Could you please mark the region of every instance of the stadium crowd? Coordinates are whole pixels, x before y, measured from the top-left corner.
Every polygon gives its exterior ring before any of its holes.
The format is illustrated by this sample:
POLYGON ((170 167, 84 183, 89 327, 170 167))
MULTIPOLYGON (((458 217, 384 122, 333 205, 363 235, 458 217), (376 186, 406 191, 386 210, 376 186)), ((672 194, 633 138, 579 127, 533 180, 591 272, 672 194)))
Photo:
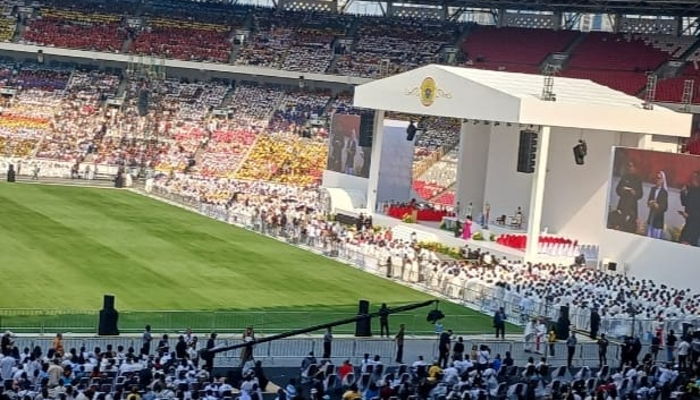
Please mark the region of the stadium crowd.
POLYGON ((301 243, 310 243, 333 251, 338 255, 362 262, 367 267, 403 281, 420 284, 449 297, 470 302, 487 301, 494 307, 503 305, 519 314, 512 320, 523 323, 532 315, 545 315, 555 319, 560 306, 569 306, 576 325, 586 330, 590 325, 590 316, 593 309, 600 315, 605 332, 617 336, 623 335, 630 325, 632 308, 638 323, 644 321, 643 327, 637 334, 653 337, 661 326, 680 326, 683 322, 694 323, 700 309, 700 295, 692 293, 690 289, 673 288, 651 281, 574 266, 524 264, 465 249, 463 260, 447 259, 409 238, 394 238, 390 229, 347 226, 326 220, 323 196, 315 187, 283 189, 278 184, 219 179, 215 180, 197 179, 186 176, 168 177, 162 176, 155 180, 154 187, 167 193, 193 198, 197 202, 215 206, 217 215, 224 215, 224 219, 264 231, 288 236, 301 243), (247 194, 250 189, 255 196, 253 201, 247 194), (304 215, 306 209, 314 210, 314 214, 304 215))
MULTIPOLYGON (((539 24, 537 16, 519 16, 514 26, 496 26, 449 22, 440 19, 439 13, 422 10, 410 15, 387 17, 360 16, 316 10, 298 11, 200 1, 195 5, 174 0, 159 0, 144 2, 122 2, 118 4, 89 1, 73 2, 70 6, 56 0, 32 4, 34 12, 17 19, 19 11, 11 6, 0 26, 0 40, 67 48, 108 52, 126 52, 147 56, 276 68, 290 71, 336 74, 374 78, 397 73, 430 63, 442 63, 495 70, 540 74, 549 54, 567 51, 569 62, 560 66, 562 76, 590 79, 632 95, 639 95, 644 88, 647 73, 672 60, 687 63, 671 76, 658 80, 658 100, 673 102, 681 102, 683 81, 697 77, 697 39, 690 35, 660 34, 664 24, 654 25, 655 32, 647 32, 627 22, 620 26, 621 32, 590 32, 582 35, 580 31, 565 29, 548 29, 539 24)), ((700 102, 700 94, 696 93, 691 101, 700 102)))
MULTIPOLYGON (((323 359, 317 359, 312 351, 300 363, 298 376, 269 376, 261 360, 255 360, 251 346, 239 351, 239 368, 226 370, 214 368, 216 357, 198 350, 217 347, 217 334, 211 332, 205 346, 199 345, 198 337, 189 328, 178 336, 173 345, 166 333, 156 342, 150 326, 146 326, 139 348, 108 345, 104 348, 66 348, 62 334, 57 333, 50 348, 18 348, 10 331, 2 335, 2 354, 0 358, 0 376, 4 383, 0 391, 0 397, 11 400, 82 399, 126 400, 149 399, 262 399, 264 392, 277 394, 277 399, 349 400, 396 399, 503 399, 507 398, 554 399, 689 399, 699 394, 697 384, 700 353, 700 337, 682 337, 672 351, 678 349, 678 357, 671 355, 667 362, 657 363, 653 351, 639 360, 637 356, 623 358, 619 368, 602 362, 599 368, 554 366, 546 355, 538 360, 526 354, 527 359, 514 359, 510 352, 495 355, 487 344, 474 345, 470 351, 451 329, 439 334, 436 358, 428 363, 422 355, 410 363, 403 364, 401 351, 396 352, 396 363, 383 364, 381 355, 365 354, 356 367, 349 358, 336 365, 331 357, 332 334, 326 333, 323 359), (285 386, 278 386, 273 380, 288 380, 285 386), (677 357, 679 365, 674 366, 677 357)), ((394 338, 398 351, 405 345, 405 333, 402 326, 394 338)), ((255 338, 251 327, 241 337, 242 343, 255 344, 255 338)), ((576 346, 576 339, 573 333, 567 340, 567 347, 576 346)), ((603 336, 597 343, 607 351, 608 341, 603 336)))

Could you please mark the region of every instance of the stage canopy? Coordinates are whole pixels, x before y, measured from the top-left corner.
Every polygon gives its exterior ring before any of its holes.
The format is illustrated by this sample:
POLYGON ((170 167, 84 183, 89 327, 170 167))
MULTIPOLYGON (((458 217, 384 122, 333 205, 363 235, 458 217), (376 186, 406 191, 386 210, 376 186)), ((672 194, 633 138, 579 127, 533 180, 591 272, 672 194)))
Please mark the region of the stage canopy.
MULTIPOLYGON (((576 195, 581 208, 586 210, 585 223, 605 213, 605 187, 609 176, 609 156, 611 148, 621 145, 644 148, 656 142, 675 143, 675 138, 691 136, 692 116, 656 105, 646 109, 642 100, 587 80, 555 77, 550 91, 555 99, 543 100, 546 76, 433 65, 429 65, 400 74, 363 84, 355 88, 354 106, 376 110, 372 150, 373 160, 369 174, 367 205, 370 210, 377 210, 376 194, 379 180, 379 160, 384 135, 380 134, 384 111, 462 119, 459 148, 456 202, 472 203, 479 211, 489 198, 494 202, 530 189, 525 259, 536 261, 538 237, 541 232, 550 149, 553 145, 552 168, 571 172, 560 176, 550 172, 551 192, 566 199, 550 195, 549 223, 561 226, 571 226, 574 217, 581 214, 580 210, 557 213, 559 209, 550 204, 571 203, 566 191, 557 190, 572 184, 574 176, 579 176, 577 186, 583 189, 576 195), (519 174, 508 166, 509 160, 517 158, 518 132, 524 128, 537 132, 535 169, 532 174, 519 174), (579 138, 586 138, 592 158, 600 156, 600 160, 585 167, 575 166, 569 155, 575 140, 572 131, 579 138), (497 165, 488 166, 492 158, 497 165)), ((600 234, 590 233, 599 240, 600 234)))
POLYGON ((651 110, 643 108, 643 100, 584 79, 554 77, 552 92, 556 97, 555 101, 541 100, 545 76, 434 65, 429 65, 403 73, 361 85, 355 88, 354 105, 358 107, 416 114, 473 120, 515 123, 526 125, 573 128, 681 137, 689 137, 692 115, 678 112, 656 105, 651 110))

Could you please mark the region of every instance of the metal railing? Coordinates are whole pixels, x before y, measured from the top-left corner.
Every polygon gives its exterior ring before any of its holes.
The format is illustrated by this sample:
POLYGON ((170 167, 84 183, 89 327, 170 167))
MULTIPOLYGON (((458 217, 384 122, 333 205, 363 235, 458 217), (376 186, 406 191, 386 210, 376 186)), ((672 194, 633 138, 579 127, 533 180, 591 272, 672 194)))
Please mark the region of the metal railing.
MULTIPOLYGON (((311 350, 318 355, 322 353, 323 341, 321 337, 302 337, 278 340, 255 345, 254 358, 265 360, 266 364, 278 364, 297 365, 311 350)), ((332 357, 338 365, 342 360, 349 359, 354 364, 358 365, 364 354, 380 355, 385 363, 392 363, 395 358, 396 346, 393 340, 370 338, 357 338, 335 337, 332 346, 332 357)), ((132 348, 138 351, 142 346, 141 335, 113 337, 94 337, 64 336, 64 347, 67 349, 84 347, 89 350, 96 347, 105 348, 109 343, 115 348, 122 346, 126 349, 132 348)), ((516 342, 465 338, 464 342, 466 349, 483 344, 490 348, 492 357, 499 353, 502 357, 509 351, 519 365, 529 357, 537 354, 525 352, 524 342, 516 342)), ((438 339, 406 337, 403 360, 410 363, 420 355, 429 361, 437 356, 438 339)), ((574 366, 597 366, 599 361, 597 343, 585 342, 577 345, 573 361, 574 366)), ((37 346, 45 350, 52 347, 52 336, 14 337, 15 345, 20 349, 32 349, 37 346)), ((567 354, 566 344, 560 340, 554 345, 555 351, 553 356, 546 347, 543 343, 540 349, 547 357, 551 366, 565 365, 567 354)), ((217 355, 216 364, 220 366, 239 365, 239 350, 231 350, 217 355)), ((612 343, 607 350, 608 365, 619 365, 620 347, 612 343)), ((237 343, 240 337, 223 335, 217 341, 217 346, 227 346, 237 343)), ((663 354, 659 354, 659 361, 665 361, 663 354)), ((649 348, 643 348, 642 355, 647 352, 649 348)), ((171 343, 176 339, 172 338, 171 343)))
MULTIPOLYGON (((134 311, 119 311, 119 328, 121 333, 135 333, 142 332, 145 325, 150 324, 159 331, 168 333, 179 332, 188 327, 198 332, 240 333, 248 326, 254 326, 257 332, 268 334, 284 332, 290 330, 353 317, 354 313, 338 313, 318 311, 282 312, 248 311, 172 310, 138 310, 134 311)), ((15 333, 33 333, 48 334, 60 332, 64 333, 91 334, 98 333, 99 310, 82 310, 22 309, 2 308, 0 312, 0 331, 10 330, 15 333)), ((434 327, 425 321, 425 314, 402 313, 392 317, 392 327, 402 323, 406 325, 407 333, 419 336, 434 334, 434 327)), ((447 315, 451 325, 464 327, 471 325, 467 315, 447 315)), ((333 329, 336 334, 354 334, 354 325, 344 325, 333 329)), ((485 333, 466 331, 464 333, 485 333)))

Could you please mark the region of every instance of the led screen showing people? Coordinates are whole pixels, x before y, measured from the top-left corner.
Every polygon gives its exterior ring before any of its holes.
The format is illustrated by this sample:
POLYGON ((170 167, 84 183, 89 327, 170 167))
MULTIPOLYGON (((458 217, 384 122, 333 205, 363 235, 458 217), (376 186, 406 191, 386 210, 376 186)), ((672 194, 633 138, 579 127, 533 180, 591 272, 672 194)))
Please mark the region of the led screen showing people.
POLYGON ((698 247, 700 238, 700 157, 691 155, 625 148, 615 148, 609 197, 607 223, 608 228, 657 239, 671 241, 698 247))
POLYGON ((334 114, 331 123, 327 169, 333 171, 366 178, 369 176, 369 169, 371 153, 371 147, 361 147, 359 143, 360 121, 360 116, 341 114, 334 114))

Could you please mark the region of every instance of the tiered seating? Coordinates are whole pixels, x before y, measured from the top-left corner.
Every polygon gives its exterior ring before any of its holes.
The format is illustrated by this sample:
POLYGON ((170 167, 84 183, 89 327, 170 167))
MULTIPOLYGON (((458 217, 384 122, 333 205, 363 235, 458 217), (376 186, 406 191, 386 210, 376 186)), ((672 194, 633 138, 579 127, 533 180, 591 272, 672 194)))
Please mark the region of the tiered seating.
POLYGON ((343 35, 351 21, 350 17, 334 14, 318 13, 278 12, 274 10, 258 10, 254 16, 254 32, 251 38, 245 43, 238 56, 237 63, 243 65, 254 65, 296 71, 304 71, 320 73, 325 72, 333 57, 333 44, 336 38, 343 35))
POLYGON ((0 60, 0 87, 4 87, 8 85, 12 77, 13 71, 15 68, 14 62, 8 61, 0 60))
POLYGON ((700 68, 697 64, 697 62, 693 62, 686 65, 679 75, 680 76, 659 80, 657 84, 656 96, 656 100, 662 102, 671 102, 678 103, 682 102, 684 83, 687 80, 695 80, 691 103, 700 103, 700 68))
POLYGON ((205 150, 201 157, 199 171, 200 175, 207 177, 219 177, 232 178, 249 149, 254 143, 258 134, 257 130, 246 127, 239 126, 236 121, 227 121, 218 124, 217 128, 212 132, 211 137, 205 150))
POLYGON ((13 18, 0 18, 0 41, 5 42, 10 41, 13 37, 15 33, 16 29, 16 20, 13 18))
POLYGON ((119 51, 126 37, 126 31, 120 27, 122 16, 111 14, 97 13, 87 13, 62 9, 45 8, 41 10, 41 18, 31 22, 24 33, 24 40, 28 43, 68 48, 85 49, 100 51, 114 52, 119 51))
POLYGON ((136 53, 171 58, 193 61, 204 61, 227 62, 231 51, 230 33, 231 29, 229 26, 185 20, 178 20, 159 18, 152 18, 146 30, 138 35, 134 41, 130 51, 136 53))
POLYGON ((429 201, 432 203, 441 206, 453 207, 455 204, 455 194, 454 190, 448 189, 436 197, 433 198, 429 201))
POLYGON ((683 149, 683 152, 692 154, 696 155, 700 155, 700 131, 695 131, 687 141, 683 149))
POLYGON ((235 119, 246 122, 251 126, 262 128, 267 126, 272 112, 276 109, 285 92, 275 86, 262 86, 245 84, 241 83, 236 85, 231 102, 228 108, 235 119))
MULTIPOLYGON (((148 17, 166 17, 177 20, 197 21, 220 25, 241 26, 250 10, 250 7, 242 6, 237 6, 233 7, 227 4, 220 4, 216 2, 202 1, 183 1, 161 0, 150 0, 141 4, 142 10, 142 15, 148 17)), ((137 6, 133 6, 129 8, 132 12, 137 6)))
POLYGON ((199 173, 204 176, 231 177, 235 174, 248 151, 255 141, 257 137, 268 125, 269 116, 278 103, 283 94, 281 90, 271 86, 259 86, 243 84, 237 84, 232 95, 230 109, 232 116, 231 120, 213 122, 212 134, 200 160, 199 173))
POLYGON ((573 69, 563 71, 562 75, 572 78, 587 79, 619 91, 632 95, 637 95, 646 85, 647 79, 645 74, 629 71, 603 70, 573 69))
POLYGON ((378 18, 365 17, 362 22, 353 50, 348 54, 337 61, 334 72, 344 75, 370 77, 377 77, 380 73, 380 65, 383 60, 390 60, 389 74, 401 72, 427 64, 436 62, 441 49, 444 45, 454 43, 456 27, 437 21, 378 18))
POLYGON ((60 106, 61 96, 55 89, 60 89, 65 87, 68 80, 69 72, 61 70, 54 70, 32 64, 25 64, 14 79, 6 72, 16 68, 9 63, 5 63, 2 74, 4 83, 22 88, 16 95, 12 102, 3 99, 3 112, 0 118, 0 135, 3 139, 0 154, 16 157, 26 157, 35 152, 37 143, 52 129, 51 120, 55 115, 60 106))
POLYGON ((50 131, 45 134, 40 146, 37 151, 36 157, 71 162, 81 161, 93 146, 95 137, 101 130, 105 120, 99 113, 102 96, 106 94, 114 94, 119 84, 118 76, 97 72, 79 72, 75 71, 68 83, 65 95, 58 98, 56 112, 50 131))
POLYGON ((434 197, 444 190, 444 187, 429 183, 422 180, 414 180, 413 187, 417 194, 424 200, 428 200, 434 197))
POLYGON ((139 83, 131 82, 127 98, 126 109, 123 113, 115 114, 105 128, 105 134, 98 147, 96 162, 103 163, 124 163, 132 165, 147 164, 160 171, 182 171, 189 167, 197 150, 205 143, 208 138, 205 120, 211 107, 219 106, 226 95, 228 86, 214 83, 183 83, 171 80, 150 82, 150 90, 148 116, 139 116, 137 109, 137 100, 142 89, 139 83))
POLYGON ((663 63, 671 58, 669 54, 647 45, 643 40, 628 38, 622 35, 598 32, 588 33, 584 40, 576 46, 562 75, 569 77, 591 79, 597 82, 632 95, 639 93, 643 88, 646 82, 645 73, 656 69, 663 63))
POLYGON ((27 157, 32 153, 36 145, 49 128, 49 119, 42 116, 30 116, 26 109, 21 110, 27 112, 24 114, 19 114, 20 110, 10 108, 0 116, 0 155, 14 157, 27 157))
POLYGON ((286 70, 316 72, 322 73, 326 71, 334 55, 333 45, 336 38, 344 36, 347 29, 352 22, 350 17, 335 14, 321 13, 306 13, 301 16, 295 15, 302 20, 294 29, 291 38, 291 45, 281 68, 286 70))
POLYGON ((645 35, 637 34, 633 36, 635 39, 644 41, 647 45, 664 52, 668 53, 673 58, 678 58, 686 52, 698 39, 696 36, 690 36, 686 35, 682 36, 664 35, 655 35, 649 34, 645 35))
POLYGON ((289 92, 284 96, 278 109, 273 114, 269 127, 270 131, 293 131, 297 128, 302 127, 311 119, 317 119, 323 114, 331 96, 327 92, 321 91, 316 92, 289 92))
POLYGON ((62 90, 66 88, 71 72, 70 70, 61 69, 47 68, 37 64, 23 64, 17 75, 14 79, 14 84, 19 87, 25 89, 37 89, 52 92, 50 91, 62 90))
POLYGON ((354 107, 353 102, 353 98, 352 94, 342 93, 338 95, 331 101, 329 109, 329 114, 338 113, 343 114, 356 115, 360 115, 361 109, 354 107))
POLYGON ((467 65, 477 68, 515 72, 532 73, 536 74, 540 72, 540 66, 551 53, 564 51, 569 44, 574 40, 579 33, 574 31, 557 31, 546 29, 534 29, 507 27, 501 28, 489 26, 476 26, 468 35, 462 44, 461 48, 467 59, 467 65))
POLYGON ((449 187, 456 181, 457 167, 457 160, 458 158, 456 150, 452 150, 443 156, 440 160, 436 162, 424 173, 420 177, 420 179, 436 187, 443 189, 449 187))
POLYGON ((295 135, 277 135, 273 136, 261 135, 258 139, 248 157, 239 170, 236 176, 241 179, 265 180, 284 183, 292 185, 302 186, 319 183, 327 160, 327 146, 325 142, 302 138, 295 135))

